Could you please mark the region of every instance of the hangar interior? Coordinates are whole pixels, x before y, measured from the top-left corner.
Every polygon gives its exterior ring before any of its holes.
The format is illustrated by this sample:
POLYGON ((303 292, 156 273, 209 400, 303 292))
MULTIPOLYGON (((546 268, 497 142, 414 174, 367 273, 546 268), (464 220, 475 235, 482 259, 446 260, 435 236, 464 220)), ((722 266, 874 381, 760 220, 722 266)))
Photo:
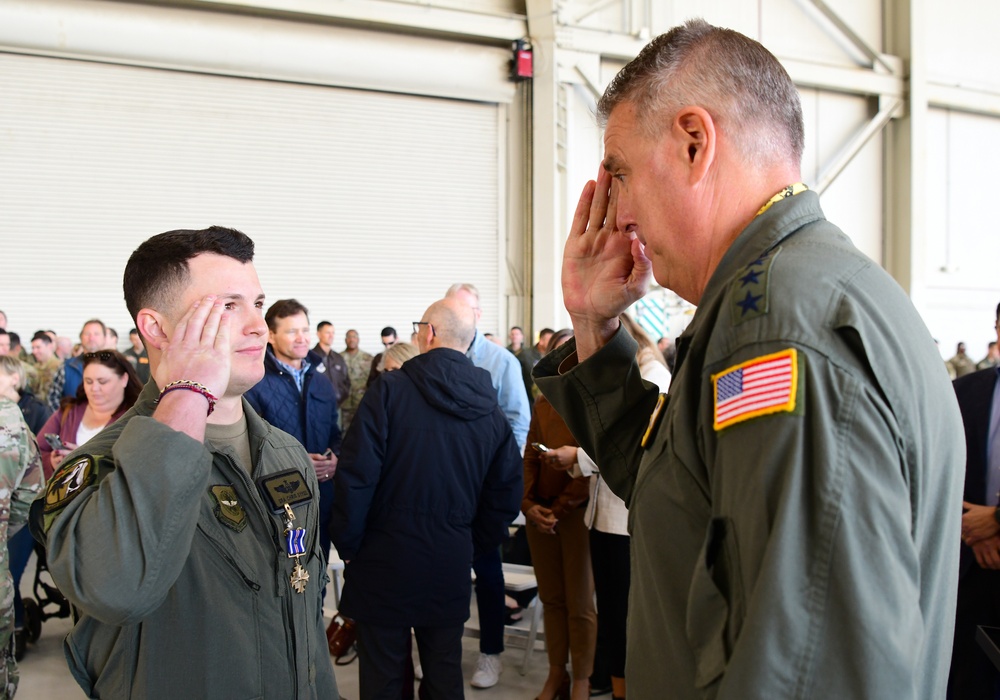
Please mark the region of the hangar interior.
MULTIPOLYGON (((335 322, 338 344, 349 327, 361 331, 362 347, 377 348, 377 330, 388 324, 403 329, 454 281, 472 281, 482 290, 483 331, 502 334, 515 323, 531 330, 568 325, 559 288, 559 254, 579 192, 600 163, 603 137, 594 120, 595 101, 611 78, 654 35, 695 15, 756 37, 780 58, 801 91, 806 124, 805 182, 821 193, 825 212, 863 251, 885 267, 910 294, 946 357, 961 339, 977 359, 992 336, 991 322, 999 291, 991 273, 1000 239, 981 229, 991 166, 1000 154, 1000 86, 991 67, 1000 8, 887 0, 881 3, 813 0, 573 0, 495 0, 412 2, 405 0, 179 0, 172 2, 120 2, 105 0, 6 0, 0 9, 0 234, 6 242, 2 305, 17 331, 49 326, 73 337, 84 320, 96 315, 121 330, 132 325, 121 301, 120 273, 135 244, 159 231, 222 224, 242 229, 257 241, 259 272, 269 299, 294 296, 309 307, 311 317, 335 322), (512 46, 520 40, 531 52, 533 77, 511 81, 512 46), (75 292, 69 301, 59 281, 71 279, 75 292)), ((692 308, 666 290, 656 290, 636 312, 651 334, 678 335, 692 308)))

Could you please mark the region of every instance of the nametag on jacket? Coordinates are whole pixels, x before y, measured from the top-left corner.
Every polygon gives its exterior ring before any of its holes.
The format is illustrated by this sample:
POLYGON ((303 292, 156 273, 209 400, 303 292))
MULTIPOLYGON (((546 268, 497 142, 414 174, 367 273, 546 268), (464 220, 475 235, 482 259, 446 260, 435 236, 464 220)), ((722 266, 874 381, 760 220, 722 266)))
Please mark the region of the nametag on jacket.
POLYGON ((305 476, 295 468, 257 479, 258 487, 263 497, 274 513, 284 512, 285 504, 294 507, 312 500, 313 496, 306 482, 305 476))

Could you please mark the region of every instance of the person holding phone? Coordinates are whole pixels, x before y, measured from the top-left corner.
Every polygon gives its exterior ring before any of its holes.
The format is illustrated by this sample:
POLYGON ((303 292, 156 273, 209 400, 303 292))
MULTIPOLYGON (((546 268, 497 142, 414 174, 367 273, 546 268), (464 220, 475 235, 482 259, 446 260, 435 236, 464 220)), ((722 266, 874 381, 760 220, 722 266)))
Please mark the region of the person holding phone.
MULTIPOLYGON (((589 697, 597 631, 597 623, 588 529, 584 519, 585 507, 590 491, 590 477, 573 478, 565 471, 576 461, 577 443, 563 420, 544 396, 539 398, 535 404, 528 435, 529 448, 524 455, 524 494, 521 507, 527 521, 526 533, 543 608, 550 673, 537 700, 569 699, 584 700, 589 697), (566 664, 572 660, 572 673, 567 673, 566 664)), ((573 332, 565 329, 554 333, 549 343, 555 348, 569 340, 573 332)))
POLYGON ((72 450, 83 444, 125 413, 135 402, 143 388, 134 368, 124 355, 114 350, 101 350, 82 355, 83 369, 83 379, 75 397, 63 400, 60 410, 52 414, 39 432, 39 447, 46 479, 50 479, 53 473, 72 450))

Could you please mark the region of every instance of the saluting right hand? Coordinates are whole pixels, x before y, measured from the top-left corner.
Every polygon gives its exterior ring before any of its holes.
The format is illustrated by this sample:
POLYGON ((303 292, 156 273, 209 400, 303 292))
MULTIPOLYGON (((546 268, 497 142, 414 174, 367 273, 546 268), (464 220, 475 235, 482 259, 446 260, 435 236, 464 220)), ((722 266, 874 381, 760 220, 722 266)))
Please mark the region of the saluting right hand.
POLYGON ((154 377, 160 389, 172 382, 182 380, 197 382, 204 385, 217 398, 223 397, 229 384, 232 357, 230 346, 230 322, 225 310, 225 303, 212 294, 194 302, 177 324, 169 341, 161 345, 161 358, 154 377))
POLYGON ((617 316, 643 296, 648 289, 653 270, 641 243, 634 235, 616 229, 617 186, 613 186, 611 176, 602 166, 596 182, 590 180, 583 189, 565 246, 562 270, 562 286, 565 305, 572 319, 581 359, 585 356, 584 347, 596 344, 595 350, 606 342, 618 327, 617 316))

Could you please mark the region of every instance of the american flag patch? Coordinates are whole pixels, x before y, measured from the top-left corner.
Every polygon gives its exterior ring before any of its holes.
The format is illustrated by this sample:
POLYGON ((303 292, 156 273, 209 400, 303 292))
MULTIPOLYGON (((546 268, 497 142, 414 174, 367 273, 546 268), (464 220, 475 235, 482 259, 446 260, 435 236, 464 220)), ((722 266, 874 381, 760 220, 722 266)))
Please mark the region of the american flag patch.
POLYGON ((780 352, 752 359, 712 376, 714 395, 714 429, 718 431, 737 423, 756 417, 773 413, 794 411, 798 381, 797 351, 792 348, 780 352))

